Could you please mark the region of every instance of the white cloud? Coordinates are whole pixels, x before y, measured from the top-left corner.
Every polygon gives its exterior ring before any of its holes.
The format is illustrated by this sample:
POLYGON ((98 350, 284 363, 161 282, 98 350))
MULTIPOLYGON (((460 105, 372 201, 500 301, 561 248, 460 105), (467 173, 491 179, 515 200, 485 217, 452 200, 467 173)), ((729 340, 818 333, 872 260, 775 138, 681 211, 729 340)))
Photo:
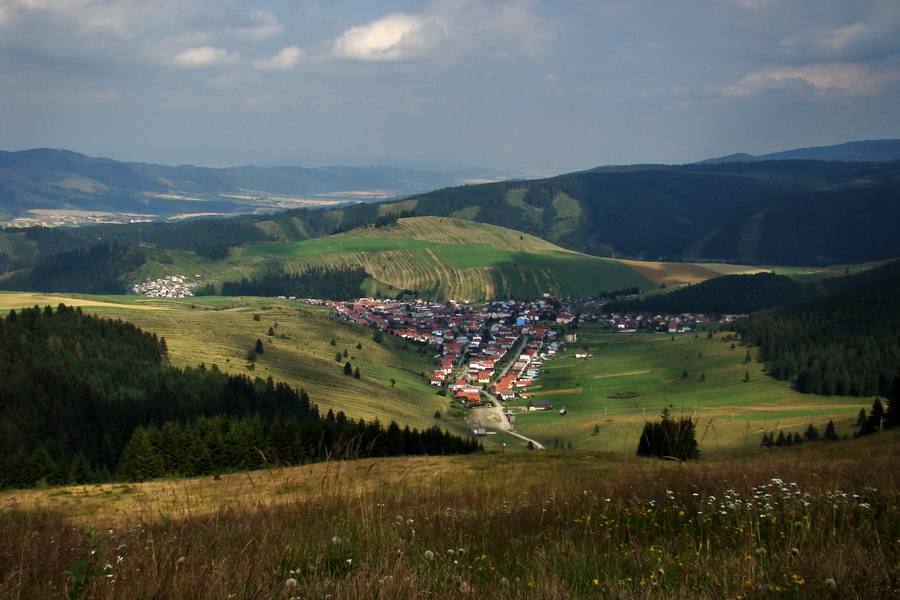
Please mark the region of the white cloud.
POLYGON ((332 51, 334 56, 344 59, 367 61, 401 61, 421 58, 439 45, 444 37, 443 30, 438 23, 428 17, 396 13, 362 26, 352 27, 333 41, 332 51))
POLYGON ((290 46, 282 49, 274 56, 268 59, 255 60, 253 64, 257 68, 263 70, 292 70, 298 66, 306 60, 306 54, 304 50, 297 46, 290 46))
POLYGON ((779 65, 758 70, 742 78, 737 84, 721 89, 725 95, 737 97, 754 96, 774 91, 786 92, 807 96, 826 97, 869 96, 881 93, 889 85, 898 81, 898 73, 896 69, 874 69, 870 65, 855 63, 824 63, 802 66, 779 65))
POLYGON ((448 61, 460 56, 473 56, 497 58, 522 57, 536 58, 546 49, 553 36, 553 27, 534 12, 537 3, 533 0, 511 0, 500 2, 486 2, 474 0, 442 0, 432 2, 427 10, 419 14, 395 13, 363 25, 350 28, 331 42, 329 56, 337 59, 364 61, 406 61, 426 59, 439 59, 448 61))
POLYGON ((230 64, 236 62, 240 58, 238 54, 229 52, 228 50, 211 46, 199 46, 201 47, 190 48, 179 53, 172 57, 171 62, 177 66, 188 67, 199 67, 220 66, 230 64))

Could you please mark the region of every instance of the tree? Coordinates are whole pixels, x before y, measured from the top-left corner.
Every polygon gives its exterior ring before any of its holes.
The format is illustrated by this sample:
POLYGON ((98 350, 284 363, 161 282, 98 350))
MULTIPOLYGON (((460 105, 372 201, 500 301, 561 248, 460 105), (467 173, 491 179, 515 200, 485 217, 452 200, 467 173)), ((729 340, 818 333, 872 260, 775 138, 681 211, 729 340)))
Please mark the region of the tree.
POLYGON ((348 376, 352 376, 353 371, 352 364, 351 366, 350 362, 346 362, 344 366, 343 371, 344 375, 348 376))
POLYGON ((891 391, 887 400, 887 407, 884 416, 884 428, 891 428, 900 425, 900 374, 893 381, 891 391))
POLYGON ((275 328, 271 327, 268 329, 267 336, 271 337, 275 335, 274 329, 275 328))
POLYGON ((695 424, 693 420, 684 416, 674 419, 670 414, 669 409, 665 408, 662 412, 660 421, 646 423, 637 447, 637 454, 643 456, 673 457, 683 460, 699 458, 699 451, 696 439, 695 424))
POLYGON ((390 379, 391 387, 394 387, 396 383, 396 380, 393 378, 390 379))
POLYGON ((261 339, 257 339, 255 346, 255 351, 257 354, 261 354, 264 352, 264 348, 263 343, 261 339))
POLYGON ((811 422, 804 432, 803 437, 804 441, 819 441, 820 437, 817 429, 811 422))
POLYGON ((830 419, 824 431, 823 438, 824 441, 837 441, 839 438, 836 432, 835 424, 830 419))
POLYGON ((342 360, 343 356, 341 352, 336 352, 335 359, 336 362, 340 363, 342 360))
POLYGON ((440 410, 436 410, 434 414, 434 418, 438 420, 440 420, 442 417, 440 410))
POLYGON ((353 377, 356 379, 360 379, 361 375, 358 367, 356 367, 353 373, 353 377))

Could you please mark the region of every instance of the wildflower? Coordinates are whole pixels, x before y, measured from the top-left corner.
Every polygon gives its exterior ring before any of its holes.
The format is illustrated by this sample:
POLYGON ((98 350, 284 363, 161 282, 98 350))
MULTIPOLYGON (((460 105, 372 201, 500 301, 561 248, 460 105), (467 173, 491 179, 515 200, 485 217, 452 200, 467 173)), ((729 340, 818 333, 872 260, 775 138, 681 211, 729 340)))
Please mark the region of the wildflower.
POLYGON ((827 589, 831 591, 836 590, 836 581, 832 578, 827 578, 823 583, 826 588, 827 589))
POLYGON ((501 577, 500 581, 499 579, 499 584, 501 588, 506 588, 509 586, 509 582, 507 578, 505 577, 501 577))
POLYGON ((434 559, 434 553, 430 550, 426 550, 424 554, 425 559, 430 561, 434 559))
POLYGON ((795 557, 799 555, 799 549, 795 547, 792 547, 789 552, 790 552, 791 556, 793 556, 795 557))
POLYGON ((298 581, 294 578, 288 578, 285 582, 285 584, 286 588, 291 589, 296 589, 299 585, 298 581))
POLYGON ((665 574, 665 572, 663 568, 661 566, 657 571, 657 575, 660 577, 664 576, 665 574))
POLYGON ((448 549, 447 551, 447 555, 449 556, 453 556, 455 553, 456 552, 452 549, 448 549))
POLYGON ((459 589, 460 593, 464 594, 468 594, 470 591, 470 586, 465 582, 461 582, 459 586, 459 589))
POLYGON ((332 544, 336 545, 341 543, 342 539, 338 536, 333 536, 331 539, 332 544))
POLYGON ((767 554, 767 550, 766 549, 762 547, 758 547, 755 551, 756 554, 759 555, 763 555, 767 554))
POLYGON ((800 529, 804 527, 804 523, 800 521, 798 521, 794 523, 794 528, 796 529, 800 529))

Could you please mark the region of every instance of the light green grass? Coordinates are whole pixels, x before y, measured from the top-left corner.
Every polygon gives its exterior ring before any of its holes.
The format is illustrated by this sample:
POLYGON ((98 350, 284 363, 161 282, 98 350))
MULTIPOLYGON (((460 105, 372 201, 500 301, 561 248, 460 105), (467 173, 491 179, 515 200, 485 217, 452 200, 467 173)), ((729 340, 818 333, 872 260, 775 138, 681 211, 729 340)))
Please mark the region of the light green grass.
POLYGON ((871 398, 812 396, 793 391, 788 383, 777 381, 765 375, 762 365, 754 360, 744 363, 748 349, 753 359, 757 351, 737 344, 733 350, 720 332, 710 339, 705 332, 670 335, 605 333, 595 326, 582 325, 578 331, 580 339, 557 358, 545 363, 545 372, 531 390, 533 397, 550 401, 555 410, 542 413, 530 413, 517 417, 516 429, 522 433, 552 447, 556 440, 575 447, 628 453, 634 452, 645 421, 658 419, 663 407, 696 419, 702 452, 718 452, 758 446, 764 432, 777 429, 800 432, 811 422, 822 432, 829 419, 833 419, 840 433, 851 433, 859 409, 871 407, 871 398), (586 359, 574 359, 574 352, 586 347, 590 356, 586 359), (557 411, 565 406, 569 415, 561 417, 557 411), (594 435, 595 424, 601 431, 594 435))
POLYGON ((499 298, 533 298, 549 293, 559 296, 594 296, 601 292, 629 287, 654 288, 654 284, 631 268, 615 261, 567 251, 533 236, 494 226, 448 218, 419 217, 402 220, 389 227, 360 229, 343 234, 288 244, 261 244, 234 248, 227 259, 209 260, 188 252, 168 251, 162 261, 152 252, 150 262, 136 275, 139 280, 171 274, 203 275, 203 281, 216 283, 256 277, 269 272, 299 273, 313 267, 336 268, 362 266, 373 277, 360 290, 360 295, 378 293, 394 297, 402 289, 418 291, 420 295, 438 300, 463 299, 478 301, 499 298))

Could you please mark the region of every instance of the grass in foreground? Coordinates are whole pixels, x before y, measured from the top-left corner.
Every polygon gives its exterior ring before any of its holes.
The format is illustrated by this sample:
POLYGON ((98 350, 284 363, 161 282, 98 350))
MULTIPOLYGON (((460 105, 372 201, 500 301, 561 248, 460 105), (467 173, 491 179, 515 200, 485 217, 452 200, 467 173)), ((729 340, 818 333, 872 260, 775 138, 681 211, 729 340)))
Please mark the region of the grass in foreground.
POLYGON ((868 439, 786 452, 760 452, 746 460, 679 464, 570 452, 491 454, 467 458, 365 460, 183 482, 156 482, 128 487, 131 503, 113 503, 85 512, 72 495, 103 493, 107 487, 4 494, 0 516, 0 538, 5 540, 0 557, 0 598, 48 597, 77 589, 68 569, 87 575, 83 597, 102 598, 508 598, 888 598, 900 595, 900 527, 898 475, 895 465, 900 436, 890 431, 868 439))

